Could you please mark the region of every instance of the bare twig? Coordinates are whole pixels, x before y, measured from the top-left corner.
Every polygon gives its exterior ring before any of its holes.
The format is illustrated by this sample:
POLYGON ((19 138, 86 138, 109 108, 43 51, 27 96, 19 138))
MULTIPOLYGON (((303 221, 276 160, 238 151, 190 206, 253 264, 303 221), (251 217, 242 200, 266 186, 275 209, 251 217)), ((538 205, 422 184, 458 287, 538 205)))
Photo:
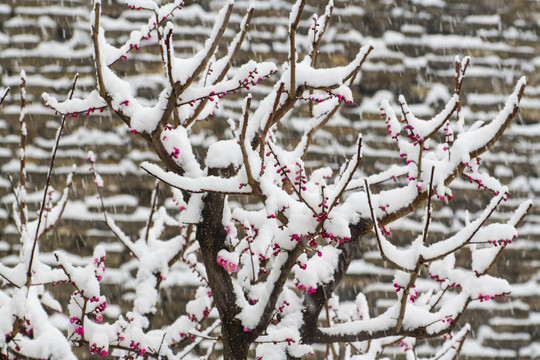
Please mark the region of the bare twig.
POLYGON ((27 226, 27 220, 26 193, 26 145, 27 135, 26 112, 26 77, 24 71, 21 74, 21 81, 20 92, 21 96, 20 115, 19 122, 20 120, 20 184, 19 189, 25 193, 23 197, 20 198, 19 205, 20 218, 21 226, 21 230, 27 226))
POLYGON ((378 224, 374 213, 373 208, 369 186, 367 179, 364 179, 365 185, 365 190, 367 195, 370 212, 372 221, 373 231, 374 231, 382 258, 393 266, 397 269, 407 273, 413 274, 415 270, 411 270, 403 267, 396 263, 386 256, 384 251, 382 242, 377 225, 378 224))
MULTIPOLYGON (((222 59, 220 61, 226 60, 226 65, 222 68, 220 73, 216 77, 212 84, 213 85, 217 84, 223 80, 228 72, 235 58, 239 51, 242 44, 245 39, 254 11, 253 7, 249 9, 242 22, 240 31, 233 40, 229 46, 227 55, 222 59)), ((200 102, 195 110, 193 115, 182 125, 188 127, 195 121, 205 107, 206 102, 200 102)))
MULTIPOLYGON (((9 183, 10 181, 10 186, 13 196, 14 194, 15 203, 17 207, 17 209, 20 209, 21 205, 20 204, 19 196, 18 196, 16 188, 12 175, 8 173, 7 176, 9 183)), ((22 230, 19 222, 16 227, 17 230, 20 236, 22 230)))
MULTIPOLYGON (((171 87, 171 92, 170 96, 176 100, 179 96, 178 91, 179 90, 175 83, 173 75, 172 56, 173 48, 172 41, 173 29, 169 28, 167 33, 165 35, 164 41, 165 47, 166 59, 165 66, 168 80, 171 87)), ((174 126, 178 126, 179 124, 178 112, 174 109, 172 112, 174 121, 173 122, 174 126)))
POLYGON ((53 223, 47 225, 48 212, 45 213, 45 223, 44 221, 45 227, 39 236, 38 241, 42 239, 54 229, 60 220, 62 215, 65 210, 67 203, 68 197, 72 187, 72 178, 75 173, 76 168, 74 167, 72 171, 68 176, 63 196, 55 206, 61 205, 58 215, 53 223))
MULTIPOLYGON (((280 100, 284 90, 285 86, 285 82, 281 82, 277 92, 274 100, 273 109, 265 124, 264 129, 260 136, 262 139, 262 144, 266 144, 266 138, 270 128, 280 120, 278 117, 274 123, 274 118, 277 110, 279 106, 280 100)), ((260 149, 260 155, 263 160, 264 158, 264 154, 265 150, 263 145, 260 149)))
POLYGON ((205 336, 197 336, 197 339, 195 340, 189 345, 185 348, 183 350, 179 355, 178 353, 178 358, 181 359, 185 358, 186 356, 192 353, 193 349, 194 349, 203 341, 208 339, 208 334, 209 334, 221 324, 221 322, 219 319, 215 320, 213 324, 211 324, 203 333, 199 334, 205 336))
MULTIPOLYGON (((501 246, 498 252, 488 267, 482 272, 477 275, 479 276, 484 275, 491 271, 491 270, 502 254, 502 253, 505 248, 505 246, 501 246)), ((521 224, 524 219, 528 213, 532 208, 532 203, 529 203, 529 204, 526 210, 522 213, 521 217, 517 220, 513 226, 517 229, 521 224)))
POLYGON ((328 211, 330 213, 337 204, 342 195, 352 179, 358 167, 362 157, 362 137, 359 137, 357 143, 357 149, 356 154, 354 159, 353 168, 349 172, 348 176, 343 185, 340 189, 339 192, 334 199, 328 211))
POLYGON ((134 249, 133 244, 131 240, 116 224, 108 215, 104 201, 104 199, 100 184, 94 162, 90 159, 90 171, 92 172, 96 186, 97 191, 104 218, 104 221, 107 226, 115 236, 128 250, 136 258, 138 258, 138 253, 134 249))
MULTIPOLYGON (((174 16, 174 12, 180 8, 178 7, 173 7, 169 13, 163 15, 161 21, 158 13, 155 9, 146 8, 145 10, 153 10, 155 11, 155 21, 153 21, 153 24, 148 24, 147 31, 140 33, 140 38, 139 36, 138 42, 145 40, 150 37, 152 33, 155 29, 158 34, 158 40, 160 40, 160 35, 159 31, 160 27, 169 16, 174 16)), ((107 65, 107 66, 111 67, 123 58, 124 60, 126 55, 135 49, 139 50, 139 48, 130 44, 129 48, 126 49, 124 53, 123 51, 120 56, 107 65)), ((123 46, 127 47, 127 43, 123 46)), ((182 2, 180 6, 184 3, 182 2)))
POLYGON ((461 109, 461 91, 463 82, 467 68, 470 63, 470 57, 465 57, 465 63, 456 59, 455 64, 456 75, 455 82, 456 82, 455 87, 455 92, 458 96, 458 101, 456 110, 457 117, 459 121, 461 109))
POLYGON ((434 173, 435 167, 433 166, 431 170, 429 187, 428 191, 427 208, 426 218, 425 225, 423 233, 423 244, 426 244, 428 233, 429 225, 430 227, 432 209, 431 208, 431 199, 432 197, 434 173))
POLYGON ((178 90, 178 95, 179 95, 190 86, 193 82, 202 72, 206 67, 208 62, 216 51, 218 46, 225 31, 231 15, 233 7, 233 2, 229 2, 227 6, 226 12, 222 23, 216 22, 215 26, 220 26, 213 41, 211 45, 206 49, 205 55, 200 63, 187 80, 183 83, 176 83, 175 85, 178 90))
POLYGON ((312 213, 317 217, 318 213, 312 205, 306 200, 302 194, 302 185, 300 182, 295 186, 293 181, 291 179, 288 174, 288 169, 282 164, 277 155, 270 144, 270 142, 266 142, 271 154, 273 155, 276 160, 277 166, 278 164, 279 171, 286 179, 297 196, 300 201, 305 204, 312 213))
MULTIPOLYGON (((420 256, 417 261, 416 267, 415 268, 410 276, 410 279, 407 285, 403 290, 403 293, 400 302, 400 311, 397 319, 396 326, 396 332, 400 333, 405 313, 408 298, 411 288, 415 287, 415 282, 417 279, 422 266, 425 263, 422 256, 420 256)), ((434 171, 434 167, 432 167, 431 171, 429 187, 428 192, 428 199, 427 208, 426 221, 423 234, 423 244, 426 244, 431 217, 431 200, 433 183, 434 171)))
POLYGON ((398 317, 396 323, 396 333, 400 333, 402 326, 406 308, 409 293, 411 288, 413 288, 416 281, 419 275, 421 268, 424 263, 421 255, 418 260, 415 268, 411 274, 410 279, 407 285, 403 290, 403 293, 400 302, 400 309, 398 317))
POLYGON ((289 38, 290 46, 289 55, 290 77, 290 85, 289 96, 292 100, 296 95, 296 38, 296 34, 301 17, 305 4, 306 0, 298 0, 294 7, 297 7, 295 17, 290 25, 289 32, 289 38))
POLYGON ((258 183, 254 180, 248 155, 245 143, 247 127, 248 125, 249 115, 251 104, 251 96, 248 96, 245 101, 243 118, 242 127, 239 139, 239 143, 244 161, 244 165, 249 184, 254 194, 264 202, 266 198, 262 193, 258 183))
MULTIPOLYGON (((43 193, 43 197, 41 206, 38 217, 35 236, 33 241, 32 248, 30 255, 29 263, 27 273, 27 281, 26 285, 29 290, 32 278, 32 268, 34 256, 37 244, 39 237, 39 233, 40 227, 42 220, 44 211, 46 204, 46 199, 52 176, 56 155, 59 145, 60 138, 62 134, 65 124, 68 115, 63 115, 60 126, 57 132, 50 163, 47 176, 46 183, 43 193)), ((76 74, 72 84, 72 86, 67 99, 71 99, 73 96, 78 78, 79 74, 76 74)))
POLYGON ((504 197, 500 195, 500 197, 496 204, 492 206, 489 212, 482 214, 483 218, 476 227, 471 233, 468 238, 459 245, 448 250, 443 253, 433 257, 424 259, 426 263, 442 259, 448 255, 466 246, 482 227, 495 211, 500 203, 503 201, 504 197))
POLYGON ((148 243, 149 235, 153 218, 157 205, 159 190, 159 181, 157 180, 156 179, 154 191, 152 193, 151 209, 148 221, 146 228, 145 237, 145 242, 148 243))
POLYGON ((1 105, 7 96, 10 90, 10 89, 11 88, 7 87, 4 93, 0 99, 0 105, 1 105))

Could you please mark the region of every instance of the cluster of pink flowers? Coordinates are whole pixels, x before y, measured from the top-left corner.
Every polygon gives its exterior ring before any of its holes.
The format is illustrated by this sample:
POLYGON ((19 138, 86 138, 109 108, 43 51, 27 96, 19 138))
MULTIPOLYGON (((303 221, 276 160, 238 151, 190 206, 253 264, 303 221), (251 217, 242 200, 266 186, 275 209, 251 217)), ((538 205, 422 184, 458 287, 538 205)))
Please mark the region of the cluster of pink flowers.
MULTIPOLYGON (((507 239, 509 240, 488 240, 488 243, 493 245, 494 247, 501 246, 505 246, 512 243, 512 239, 507 239)), ((513 239, 518 237, 514 235, 513 239)))
POLYGON ((410 297, 409 297, 411 301, 412 302, 414 303, 418 298, 418 293, 415 289, 414 292, 414 294, 411 293, 410 297))
POLYGON ((285 307, 290 305, 291 304, 286 301, 284 301, 282 305, 278 308, 278 309, 281 314, 285 308, 285 307))
POLYGON ((331 241, 335 241, 338 244, 342 244, 345 242, 346 242, 350 241, 350 237, 345 237, 337 236, 332 233, 325 232, 327 231, 323 229, 321 232, 321 236, 325 239, 327 239, 331 241))
POLYGON ((321 212, 317 214, 318 215, 313 214, 313 217, 316 218, 317 222, 323 222, 329 218, 327 217, 329 217, 327 212, 321 212))
POLYGON ((504 294, 496 295, 485 295, 481 293, 479 293, 478 298, 480 301, 481 302, 492 300, 496 299, 498 295, 502 300, 504 298, 504 294))
POLYGON ((273 245, 272 251, 273 251, 272 255, 275 256, 277 256, 281 251, 281 246, 280 248, 279 244, 275 243, 273 245))
MULTIPOLYGON (((257 80, 254 76, 259 74, 256 68, 255 70, 249 72, 248 77, 243 80, 238 80, 238 87, 229 90, 217 93, 214 91, 210 92, 210 94, 196 99, 191 100, 187 100, 182 103, 182 97, 177 99, 181 102, 176 106, 180 106, 184 104, 188 104, 192 107, 198 102, 202 103, 208 100, 212 102, 215 101, 215 96, 219 99, 229 94, 229 93, 236 94, 238 89, 239 90, 243 88, 249 91, 251 86, 257 86, 258 82, 261 82, 265 79, 269 78, 271 74, 272 74, 278 71, 271 70, 268 74, 261 77, 257 80)), ((213 114, 210 114, 210 117, 213 117, 213 114)))
POLYGON ((379 228, 381 232, 384 236, 391 236, 391 232, 389 226, 388 228, 383 226, 380 226, 379 228))
POLYGON ((144 348, 140 348, 140 344, 139 342, 135 343, 136 342, 131 341, 130 346, 133 350, 134 351, 138 353, 138 355, 142 356, 143 355, 146 353, 146 349, 144 348))
POLYGON ((437 282, 441 282, 441 283, 446 281, 446 280, 439 277, 439 275, 435 274, 436 275, 430 274, 430 278, 436 281, 437 282))
POLYGON ((311 294, 316 292, 317 289, 311 286, 307 287, 305 285, 298 283, 296 285, 298 289, 307 293, 307 294, 311 294))
POLYGON ((218 264, 224 268, 229 274, 231 274, 237 271, 237 264, 224 258, 219 255, 218 254, 217 260, 218 264))
POLYGON ((98 347, 96 343, 93 343, 91 347, 90 348, 90 352, 93 354, 97 354, 101 356, 107 356, 109 352, 102 347, 98 347))
MULTIPOLYGON (((100 257, 102 258, 95 258, 94 261, 94 268, 95 266, 94 273, 95 275, 97 280, 100 281, 103 279, 103 274, 105 271, 105 264, 104 266, 105 261, 105 257, 100 257)), ((98 301, 97 297, 94 301, 98 301)))
POLYGON ((380 108, 381 113, 381 117, 385 119, 385 123, 387 124, 388 132, 388 134, 390 134, 392 138, 393 139, 397 139, 397 138, 400 134, 400 132, 399 131, 394 134, 392 134, 392 127, 390 123, 391 117, 387 116, 387 114, 385 113, 383 108, 380 108))
POLYGON ((401 340, 399 343, 400 348, 402 348, 404 352, 406 352, 410 350, 410 349, 408 345, 405 341, 401 340))
POLYGON ((173 147, 173 151, 171 152, 171 156, 175 158, 176 159, 180 158, 179 157, 180 151, 177 147, 173 147))

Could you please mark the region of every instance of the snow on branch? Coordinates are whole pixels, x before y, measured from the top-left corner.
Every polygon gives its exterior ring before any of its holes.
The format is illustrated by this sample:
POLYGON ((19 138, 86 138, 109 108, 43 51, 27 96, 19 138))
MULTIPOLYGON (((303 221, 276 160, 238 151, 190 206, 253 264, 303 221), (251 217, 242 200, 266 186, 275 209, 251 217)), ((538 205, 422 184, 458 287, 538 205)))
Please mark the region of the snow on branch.
MULTIPOLYGON (((25 314, 15 306, 15 300, 38 301, 37 283, 67 282, 74 290, 67 308, 69 313, 68 335, 58 342, 68 347, 73 343, 101 356, 124 357, 181 358, 203 348, 208 359, 217 348, 226 360, 246 360, 252 345, 259 360, 297 358, 314 353, 314 344, 350 343, 356 353, 371 358, 380 357, 387 345, 396 344, 415 352, 416 340, 450 334, 471 302, 483 302, 508 295, 512 289, 506 280, 488 274, 504 248, 510 245, 531 203, 524 203, 506 223, 490 218, 508 195, 508 189, 481 168, 480 155, 490 149, 514 119, 525 88, 525 78, 520 79, 501 112, 489 123, 466 128, 461 103, 461 89, 469 59, 456 60, 456 91, 435 116, 427 120, 416 118, 402 96, 395 107, 387 101, 381 102, 381 114, 400 154, 399 163, 374 174, 358 174, 362 156, 362 136, 358 136, 354 155, 335 172, 330 166, 317 167, 305 162, 319 131, 336 115, 342 104, 354 105, 352 87, 374 44, 362 45, 353 61, 342 67, 318 68, 316 58, 335 5, 330 1, 322 16, 314 15, 308 32, 309 50, 302 58, 296 42, 306 0, 295 1, 289 17, 289 55, 283 65, 251 61, 232 68, 255 11, 250 7, 223 58, 216 54, 234 8, 231 0, 218 12, 212 29, 201 50, 186 59, 175 54, 173 42, 177 29, 169 17, 182 10, 181 0, 162 5, 148 0, 127 0, 128 9, 149 13, 148 21, 118 48, 110 44, 100 23, 102 2, 95 1, 91 20, 97 88, 85 98, 62 101, 43 93, 45 104, 66 118, 109 110, 117 116, 157 154, 162 164, 143 162, 140 168, 172 188, 173 213, 162 204, 155 185, 147 220, 137 236, 126 234, 108 213, 101 189, 106 186, 96 169, 94 154, 89 155, 105 224, 135 258, 120 267, 128 280, 121 288, 136 294, 130 310, 109 323, 102 317, 108 301, 100 291, 105 272, 105 249, 97 247, 92 257, 76 264, 67 253, 56 252, 58 269, 52 270, 35 258, 40 225, 33 229, 24 212, 17 211, 17 223, 23 240, 22 265, 9 268, 0 264, 0 274, 13 290, 9 307, 0 307, 0 314, 10 319, 1 329, 13 331, 0 345, 14 351, 29 331, 25 314), (373 231, 381 259, 393 267, 395 300, 381 315, 371 318, 366 296, 358 291, 354 316, 345 315, 345 307, 334 294, 365 239, 373 231), (482 189, 492 190, 494 198, 477 217, 450 236, 435 242, 430 234, 433 202, 452 200, 451 182, 463 175, 482 189), (155 94, 157 99, 150 106, 137 97, 130 83, 113 66, 120 61, 138 61, 127 56, 154 35, 164 68, 163 85, 155 94), (208 138, 203 119, 220 129, 219 106, 223 97, 239 92, 249 92, 262 81, 274 82, 260 102, 249 94, 243 96, 241 114, 228 120, 231 131, 208 138), (193 285, 193 296, 185 311, 167 324, 155 325, 164 289, 177 285, 193 285), (408 243, 396 247, 387 225, 427 205, 422 232, 408 243), (291 145, 283 137, 286 118, 309 113, 299 142, 291 145), (454 265, 463 248, 471 249, 470 268, 454 265), (400 178, 406 180, 379 192, 375 184, 400 178), (25 231, 25 226, 37 234, 34 240, 25 231)), ((455 356, 469 330, 467 326, 444 344, 436 356, 455 356)), ((60 217, 60 210, 43 217, 45 230, 60 217)), ((24 208, 25 186, 15 192, 19 208, 24 208)), ((59 204, 61 211, 67 198, 66 192, 59 204)), ((333 344, 328 351, 341 356, 333 344)), ((43 207, 50 197, 45 189, 43 207)))
POLYGON ((142 169, 163 182, 175 188, 193 193, 218 192, 228 194, 247 194, 251 193, 251 189, 245 185, 246 183, 246 179, 243 175, 230 178, 223 178, 219 176, 208 176, 197 178, 180 176, 171 172, 167 172, 157 165, 146 162, 141 164, 142 169))

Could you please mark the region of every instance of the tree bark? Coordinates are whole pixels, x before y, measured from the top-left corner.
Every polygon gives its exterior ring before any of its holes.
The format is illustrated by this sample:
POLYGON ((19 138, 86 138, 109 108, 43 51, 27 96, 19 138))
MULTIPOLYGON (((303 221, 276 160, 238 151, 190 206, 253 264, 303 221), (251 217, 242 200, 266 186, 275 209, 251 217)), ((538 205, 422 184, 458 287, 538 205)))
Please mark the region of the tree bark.
POLYGON ((247 360, 249 348, 251 343, 243 333, 240 333, 244 330, 238 328, 235 323, 231 323, 223 326, 222 325, 223 346, 223 354, 224 360, 247 360))
POLYGON ((341 250, 338 260, 339 265, 334 272, 333 280, 326 284, 319 286, 315 292, 311 294, 306 294, 304 301, 303 319, 303 323, 300 330, 302 342, 309 344, 315 343, 314 339, 318 333, 318 323, 319 315, 324 305, 344 277, 351 262, 357 254, 361 239, 368 231, 370 223, 362 218, 357 224, 350 226, 351 236, 351 240, 338 246, 341 250))
MULTIPOLYGON (((236 317, 240 310, 236 303, 236 296, 233 290, 231 278, 227 271, 217 263, 217 256, 219 251, 225 248, 226 232, 222 223, 224 204, 226 196, 220 193, 212 192, 205 194, 201 221, 197 227, 196 238, 199 243, 204 264, 207 272, 208 284, 211 289, 213 298, 221 320, 224 360, 246 360, 250 345, 254 340, 254 334, 245 332, 240 322, 236 317)), ((225 169, 209 169, 209 175, 229 177, 236 172, 231 166, 225 169)))

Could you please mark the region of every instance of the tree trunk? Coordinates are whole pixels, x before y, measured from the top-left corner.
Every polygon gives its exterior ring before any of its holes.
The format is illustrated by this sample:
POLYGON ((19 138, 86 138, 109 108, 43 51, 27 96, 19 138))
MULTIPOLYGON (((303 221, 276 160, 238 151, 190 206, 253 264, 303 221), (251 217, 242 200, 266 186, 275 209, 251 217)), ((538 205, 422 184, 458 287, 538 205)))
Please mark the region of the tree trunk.
MULTIPOLYGON (((245 332, 240 322, 236 317, 239 311, 230 275, 217 262, 217 253, 225 247, 226 232, 222 223, 225 198, 224 194, 209 192, 204 196, 204 206, 202 212, 202 221, 198 224, 196 236, 201 248, 201 253, 207 273, 208 281, 221 321, 224 360, 247 360, 249 348, 255 337, 252 332, 245 332)), ((235 170, 231 167, 223 169, 209 169, 208 174, 227 178, 234 174, 235 170)))
POLYGON ((243 336, 243 334, 235 330, 231 331, 231 327, 235 326, 222 326, 223 346, 223 356, 224 360, 246 360, 251 342, 243 336))

